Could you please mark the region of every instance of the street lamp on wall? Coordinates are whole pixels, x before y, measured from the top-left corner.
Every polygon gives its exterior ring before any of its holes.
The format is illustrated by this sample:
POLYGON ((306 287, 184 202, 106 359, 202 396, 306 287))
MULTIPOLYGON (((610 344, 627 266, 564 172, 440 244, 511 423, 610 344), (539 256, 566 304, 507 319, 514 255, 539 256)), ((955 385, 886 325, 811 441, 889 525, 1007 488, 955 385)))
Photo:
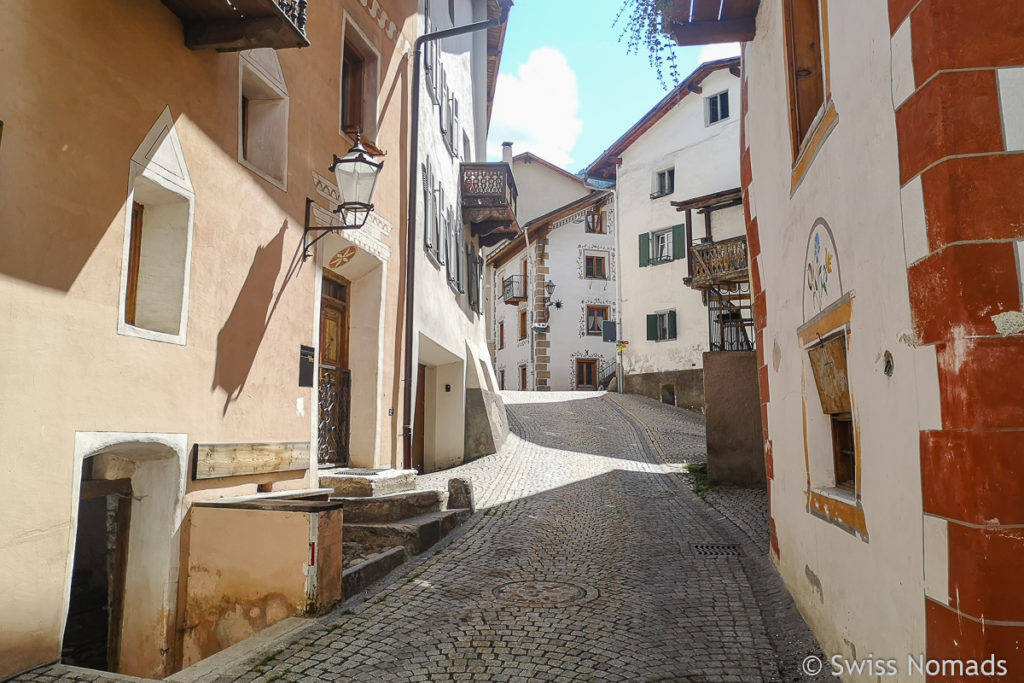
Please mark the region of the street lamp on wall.
POLYGON ((352 229, 359 229, 364 226, 373 207, 372 198, 378 176, 384 162, 375 162, 369 152, 362 146, 360 133, 357 133, 354 145, 343 158, 334 155, 329 170, 335 174, 340 202, 332 212, 339 215, 341 223, 337 225, 321 226, 314 226, 310 224, 313 200, 307 197, 304 239, 304 260, 311 256, 310 248, 329 232, 352 229), (309 232, 322 231, 321 235, 307 243, 309 232))
POLYGON ((556 287, 555 283, 550 280, 544 286, 547 296, 542 302, 546 309, 550 309, 551 305, 558 309, 562 308, 562 303, 560 300, 552 301, 553 293, 556 287))

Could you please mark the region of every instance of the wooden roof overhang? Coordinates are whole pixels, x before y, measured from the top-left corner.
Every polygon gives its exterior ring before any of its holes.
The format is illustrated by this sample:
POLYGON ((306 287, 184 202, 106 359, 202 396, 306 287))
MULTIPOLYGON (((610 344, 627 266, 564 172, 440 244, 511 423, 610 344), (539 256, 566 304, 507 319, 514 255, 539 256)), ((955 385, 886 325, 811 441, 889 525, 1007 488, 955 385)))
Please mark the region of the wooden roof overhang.
MULTIPOLYGON (((596 190, 583 197, 536 218, 523 225, 521 230, 527 233, 528 239, 532 241, 541 234, 550 231, 554 223, 589 208, 600 206, 612 197, 612 192, 607 190, 596 190)), ((487 257, 486 263, 498 268, 524 249, 524 243, 519 240, 513 240, 487 257)))
POLYGON ((689 46, 731 42, 744 42, 752 40, 755 35, 756 17, 761 0, 672 0, 662 11, 662 31, 674 40, 679 46, 689 46))
POLYGON ((586 168, 584 172, 584 176, 608 180, 614 180, 616 172, 616 165, 621 163, 622 153, 627 149, 686 96, 691 93, 701 93, 700 83, 712 73, 721 69, 729 69, 734 75, 739 76, 740 57, 730 57, 704 63, 699 66, 673 89, 659 102, 586 168))
POLYGON ((681 212, 694 209, 712 211, 742 204, 742 189, 737 187, 733 189, 721 191, 698 197, 686 200, 671 202, 671 205, 681 212))

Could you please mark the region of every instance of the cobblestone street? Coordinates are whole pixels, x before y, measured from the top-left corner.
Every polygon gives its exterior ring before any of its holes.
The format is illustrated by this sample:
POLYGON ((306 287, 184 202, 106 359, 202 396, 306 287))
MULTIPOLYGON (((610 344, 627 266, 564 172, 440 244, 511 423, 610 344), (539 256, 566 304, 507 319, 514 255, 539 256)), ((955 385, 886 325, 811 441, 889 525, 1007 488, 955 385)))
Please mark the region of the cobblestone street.
POLYGON ((445 488, 450 476, 472 479, 479 512, 449 543, 414 560, 363 601, 323 617, 281 649, 207 680, 226 681, 321 680, 460 680, 757 681, 800 680, 799 661, 806 654, 820 654, 767 559, 767 499, 761 491, 714 489, 701 498, 692 491, 693 478, 682 465, 705 460, 702 416, 634 396, 593 393, 505 393, 514 431, 502 451, 455 469, 419 477, 419 488, 445 488))

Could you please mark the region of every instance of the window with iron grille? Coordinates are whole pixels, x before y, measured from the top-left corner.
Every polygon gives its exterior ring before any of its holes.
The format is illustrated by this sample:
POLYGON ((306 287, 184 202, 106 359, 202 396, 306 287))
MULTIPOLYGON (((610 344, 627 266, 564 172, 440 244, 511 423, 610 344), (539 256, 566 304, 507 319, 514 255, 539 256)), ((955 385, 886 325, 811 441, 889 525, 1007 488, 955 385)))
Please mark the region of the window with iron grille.
POLYGON ((674 192, 674 168, 662 170, 656 173, 654 177, 653 189, 650 196, 652 200, 669 195, 674 192))

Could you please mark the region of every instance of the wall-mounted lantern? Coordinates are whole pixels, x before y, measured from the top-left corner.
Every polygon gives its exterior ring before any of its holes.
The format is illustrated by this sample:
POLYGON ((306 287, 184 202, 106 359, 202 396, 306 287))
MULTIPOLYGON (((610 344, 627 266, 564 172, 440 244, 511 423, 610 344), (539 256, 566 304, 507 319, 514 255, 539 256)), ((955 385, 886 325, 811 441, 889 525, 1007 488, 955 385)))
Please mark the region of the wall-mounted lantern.
POLYGON ((552 305, 557 309, 561 308, 563 304, 560 300, 552 301, 553 293, 556 287, 555 283, 550 280, 546 283, 544 288, 547 294, 547 296, 542 303, 548 310, 552 305))
POLYGON ((321 226, 310 225, 313 200, 307 197, 304 239, 304 260, 311 256, 310 250, 312 246, 330 232, 351 229, 359 229, 364 226, 373 207, 372 198, 378 176, 384 162, 375 162, 369 152, 362 146, 360 133, 357 133, 354 145, 343 157, 334 156, 329 170, 335 174, 340 202, 332 212, 338 215, 341 223, 337 225, 321 226), (308 233, 321 230, 322 234, 310 242, 306 241, 308 233))

